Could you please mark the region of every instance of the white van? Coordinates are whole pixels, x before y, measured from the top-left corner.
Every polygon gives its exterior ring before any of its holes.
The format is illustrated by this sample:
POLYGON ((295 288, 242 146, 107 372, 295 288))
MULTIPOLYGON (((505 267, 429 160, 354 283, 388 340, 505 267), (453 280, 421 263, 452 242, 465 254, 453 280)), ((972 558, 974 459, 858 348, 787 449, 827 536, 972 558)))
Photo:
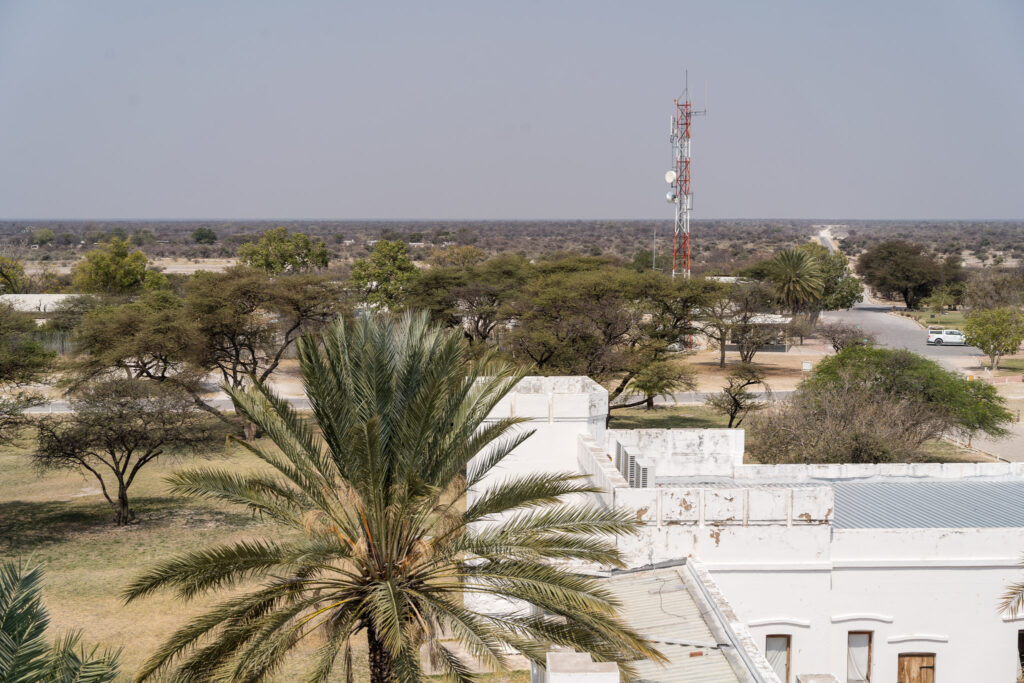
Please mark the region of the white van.
POLYGON ((952 329, 928 329, 927 343, 930 345, 965 345, 965 337, 962 331, 952 329))

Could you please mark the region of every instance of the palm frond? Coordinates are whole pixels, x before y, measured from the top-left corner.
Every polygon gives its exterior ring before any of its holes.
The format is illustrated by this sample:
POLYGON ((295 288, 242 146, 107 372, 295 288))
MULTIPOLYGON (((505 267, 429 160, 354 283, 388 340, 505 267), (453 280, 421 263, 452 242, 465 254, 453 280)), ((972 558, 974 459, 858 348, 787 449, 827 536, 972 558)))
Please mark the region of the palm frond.
POLYGON ((421 647, 437 671, 458 682, 475 680, 471 665, 440 637, 456 641, 472 660, 497 671, 507 666, 507 652, 516 649, 537 662, 553 643, 593 653, 596 659, 622 662, 658 654, 617 618, 615 601, 598 580, 571 571, 571 562, 621 566, 615 538, 637 531, 635 515, 579 502, 595 490, 575 474, 535 474, 502 479, 496 475, 503 461, 533 433, 517 418, 491 419, 492 412, 523 377, 523 369, 500 363, 492 350, 474 358, 459 334, 434 327, 424 314, 340 320, 319 336, 301 338, 297 354, 313 419, 305 419, 261 383, 230 393, 240 412, 265 432, 273 447, 243 442, 243 446, 275 470, 273 474, 243 475, 212 468, 190 469, 171 478, 172 489, 180 494, 236 504, 279 521, 302 534, 296 541, 252 540, 189 552, 155 566, 128 585, 124 597, 136 601, 158 590, 172 590, 184 601, 230 590, 231 595, 176 632, 154 652, 136 676, 139 681, 167 673, 177 680, 262 680, 274 674, 299 643, 315 633, 322 637, 306 679, 327 681, 339 667, 351 678, 351 638, 365 631, 377 666, 374 682, 421 679, 421 647), (462 606, 463 595, 492 595, 513 606, 507 614, 484 614, 462 606), (237 588, 253 580, 260 586, 238 594, 237 588))

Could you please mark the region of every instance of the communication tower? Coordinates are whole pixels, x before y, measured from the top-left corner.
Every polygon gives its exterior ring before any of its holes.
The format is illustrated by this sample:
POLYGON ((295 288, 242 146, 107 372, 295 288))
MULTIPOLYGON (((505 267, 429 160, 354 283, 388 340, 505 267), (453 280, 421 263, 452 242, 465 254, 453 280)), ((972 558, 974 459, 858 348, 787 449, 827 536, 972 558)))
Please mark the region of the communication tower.
POLYGON ((682 96, 674 100, 674 110, 670 124, 670 139, 673 155, 673 169, 665 173, 665 180, 671 187, 666 198, 674 206, 673 257, 672 264, 672 278, 681 275, 686 278, 690 278, 690 216, 692 208, 691 173, 691 125, 693 116, 706 114, 706 110, 694 111, 689 97, 687 73, 686 85, 682 96))

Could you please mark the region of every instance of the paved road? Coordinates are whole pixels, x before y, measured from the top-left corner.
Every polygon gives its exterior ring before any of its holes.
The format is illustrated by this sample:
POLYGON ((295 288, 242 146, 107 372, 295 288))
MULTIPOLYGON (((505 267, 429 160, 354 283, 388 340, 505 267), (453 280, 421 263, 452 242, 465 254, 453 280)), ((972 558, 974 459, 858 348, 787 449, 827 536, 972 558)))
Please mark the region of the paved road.
MULTIPOLYGON (((655 405, 671 405, 675 403, 682 404, 703 404, 708 396, 719 393, 719 392, 692 392, 679 392, 672 398, 659 397, 655 399, 655 405)), ((771 398, 778 400, 789 398, 793 394, 793 390, 781 390, 771 392, 771 398)), ((752 391, 751 394, 760 398, 765 397, 765 392, 757 391, 752 391)))
MULTIPOLYGON (((880 344, 890 348, 905 348, 925 356, 952 370, 963 370, 970 358, 981 356, 981 352, 975 347, 941 346, 930 346, 925 343, 925 332, 915 321, 889 313, 889 308, 878 304, 865 302, 848 311, 829 312, 823 316, 830 320, 839 320, 860 326, 864 330, 876 335, 880 344)), ((983 436, 975 437, 971 444, 974 448, 1004 460, 1019 462, 1024 462, 1024 423, 1015 423, 1010 426, 1010 435, 1003 439, 995 439, 983 436)))
POLYGON ((983 355, 977 348, 968 346, 933 346, 926 343, 927 336, 925 330, 913 320, 890 313, 891 307, 871 302, 862 302, 850 310, 825 313, 822 317, 828 320, 841 321, 856 325, 865 331, 875 335, 880 345, 890 348, 903 348, 925 356, 951 369, 959 369, 968 364, 968 359, 983 355))

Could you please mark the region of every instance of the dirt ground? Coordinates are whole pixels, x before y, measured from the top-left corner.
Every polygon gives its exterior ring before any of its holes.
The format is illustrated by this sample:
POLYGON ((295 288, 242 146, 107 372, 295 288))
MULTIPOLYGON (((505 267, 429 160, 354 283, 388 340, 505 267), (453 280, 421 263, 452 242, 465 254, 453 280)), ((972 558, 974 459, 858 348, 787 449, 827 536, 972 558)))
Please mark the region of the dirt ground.
MULTIPOLYGON (((754 358, 754 364, 766 373, 766 381, 772 390, 793 390, 808 373, 802 369, 804 362, 810 362, 812 368, 823 358, 832 352, 831 347, 817 340, 807 339, 803 346, 794 346, 787 352, 775 352, 767 351, 759 352, 754 358)), ((699 372, 697 391, 719 391, 726 383, 726 377, 740 360, 738 352, 727 352, 725 368, 719 367, 719 350, 705 350, 688 357, 686 363, 699 372)))

